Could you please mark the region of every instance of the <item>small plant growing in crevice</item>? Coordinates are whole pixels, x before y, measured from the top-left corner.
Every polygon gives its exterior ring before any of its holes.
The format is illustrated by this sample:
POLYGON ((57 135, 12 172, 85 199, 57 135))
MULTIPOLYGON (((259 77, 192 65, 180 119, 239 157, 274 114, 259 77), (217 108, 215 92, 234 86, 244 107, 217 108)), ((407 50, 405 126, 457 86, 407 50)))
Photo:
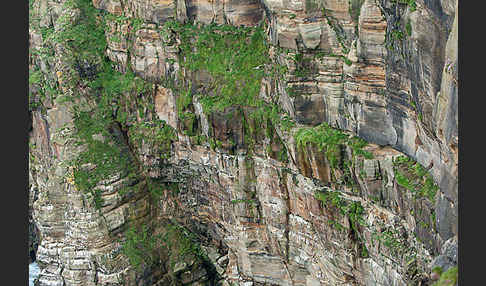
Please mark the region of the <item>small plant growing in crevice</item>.
POLYGON ((338 166, 342 146, 349 146, 353 152, 353 156, 362 156, 368 159, 372 159, 372 154, 369 152, 362 149, 367 145, 367 142, 357 137, 348 138, 350 136, 337 129, 332 128, 325 122, 317 126, 310 128, 303 128, 299 129, 295 136, 296 141, 298 148, 304 148, 309 143, 315 144, 321 151, 325 149, 325 154, 332 168, 337 168, 338 166))
POLYGON ((295 76, 300 77, 305 77, 309 76, 312 72, 312 70, 310 66, 311 64, 312 59, 310 58, 304 57, 304 54, 300 53, 296 53, 293 59, 296 66, 295 72, 295 76))
POLYGON ((130 128, 130 139, 132 143, 139 146, 139 148, 142 148, 142 144, 148 144, 148 146, 151 150, 155 149, 162 159, 166 159, 170 156, 171 146, 172 142, 176 140, 177 138, 175 130, 169 125, 162 120, 158 120, 147 121, 134 123, 130 128))
POLYGON ((405 28, 408 36, 411 36, 412 34, 412 27, 410 19, 409 19, 406 24, 405 28))
POLYGON ((403 187, 413 193, 415 197, 424 198, 428 199, 432 204, 435 200, 435 196, 439 188, 434 182, 432 177, 422 165, 405 156, 398 156, 394 161, 394 167, 395 177, 397 184, 403 187))
MULTIPOLYGON (((344 199, 338 191, 328 191, 322 192, 318 191, 314 193, 314 197, 322 203, 326 208, 331 209, 333 208, 337 210, 339 214, 345 217, 349 220, 350 228, 350 234, 359 244, 360 253, 358 254, 362 257, 368 257, 368 251, 365 245, 361 232, 361 228, 367 225, 363 217, 365 213, 364 208, 359 201, 352 201, 344 199)), ((347 229, 335 219, 332 219, 327 222, 333 227, 340 232, 347 229)))
POLYGON ((410 11, 412 12, 416 11, 416 1, 414 0, 408 0, 408 4, 407 2, 409 9, 410 7, 410 11))

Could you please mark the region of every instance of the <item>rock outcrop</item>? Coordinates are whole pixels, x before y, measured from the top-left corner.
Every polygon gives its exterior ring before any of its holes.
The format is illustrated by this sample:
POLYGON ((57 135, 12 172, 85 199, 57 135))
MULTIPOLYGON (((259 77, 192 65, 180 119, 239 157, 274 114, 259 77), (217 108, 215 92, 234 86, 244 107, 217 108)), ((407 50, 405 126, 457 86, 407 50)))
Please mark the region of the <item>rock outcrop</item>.
POLYGON ((41 268, 39 285, 431 285, 437 278, 437 266, 449 275, 457 264, 458 146, 457 92, 457 1, 312 0, 302 1, 277 1, 35 0, 30 2, 29 105, 32 123, 29 140, 30 223, 29 228, 29 249, 41 268))

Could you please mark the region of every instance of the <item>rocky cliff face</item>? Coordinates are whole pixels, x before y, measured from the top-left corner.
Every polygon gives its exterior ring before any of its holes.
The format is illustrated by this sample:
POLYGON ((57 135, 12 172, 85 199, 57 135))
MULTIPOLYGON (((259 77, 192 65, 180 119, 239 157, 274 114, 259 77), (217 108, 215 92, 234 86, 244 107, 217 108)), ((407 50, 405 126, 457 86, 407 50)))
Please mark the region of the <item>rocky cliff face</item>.
POLYGON ((29 109, 31 114, 29 182, 32 219, 32 250, 41 268, 39 285, 433 285, 454 285, 457 278, 457 164, 458 160, 457 113, 457 1, 421 0, 191 1, 119 0, 31 0, 30 4, 29 109))

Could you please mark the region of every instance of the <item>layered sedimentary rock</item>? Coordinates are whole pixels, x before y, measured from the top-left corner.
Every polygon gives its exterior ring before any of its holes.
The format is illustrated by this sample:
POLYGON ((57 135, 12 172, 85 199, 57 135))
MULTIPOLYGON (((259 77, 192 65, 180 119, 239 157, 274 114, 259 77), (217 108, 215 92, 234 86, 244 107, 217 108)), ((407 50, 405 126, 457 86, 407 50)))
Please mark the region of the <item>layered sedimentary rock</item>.
MULTIPOLYGON (((457 265, 457 145, 457 1, 388 1, 368 0, 346 1, 159 1, 120 0, 64 1, 36 0, 31 4, 30 49, 32 129, 30 135, 30 195, 34 235, 32 243, 41 270, 40 285, 417 285, 432 284, 436 265, 445 271, 457 265), (225 86, 217 76, 234 70, 217 70, 193 69, 187 48, 205 33, 187 36, 187 31, 199 29, 213 23, 239 29, 261 25, 268 45, 267 61, 253 70, 265 70, 256 97, 293 122, 288 128, 273 119, 259 121, 251 116, 260 106, 230 102, 225 108, 208 110, 205 98, 218 94, 218 84, 225 86), (126 156, 132 161, 120 165, 87 190, 81 188, 80 169, 86 170, 94 176, 111 159, 109 155, 96 163, 73 164, 92 146, 114 148, 111 157, 126 156), (106 108, 117 113, 100 116, 100 120, 113 116, 107 125, 95 130, 83 144, 77 144, 81 112, 106 108), (82 50, 74 48, 69 41, 77 42, 75 28, 95 10, 97 14, 86 26, 103 28, 82 50), (369 143, 356 148, 357 141, 319 144, 319 136, 328 132, 334 136, 358 136, 369 143), (100 87, 93 83, 104 74, 102 62, 107 60, 120 77, 100 87), (300 130, 312 130, 315 139, 306 142, 300 130), (102 51, 96 50, 100 34, 107 39, 102 51)), ((209 33, 232 33, 230 28, 209 33)))

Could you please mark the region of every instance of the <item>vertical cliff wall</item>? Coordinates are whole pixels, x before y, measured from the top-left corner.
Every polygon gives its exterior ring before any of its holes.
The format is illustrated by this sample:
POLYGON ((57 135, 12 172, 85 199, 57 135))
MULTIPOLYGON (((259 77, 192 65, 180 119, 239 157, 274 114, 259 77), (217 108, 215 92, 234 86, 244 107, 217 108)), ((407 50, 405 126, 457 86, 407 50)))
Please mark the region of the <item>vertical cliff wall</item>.
POLYGON ((192 1, 120 0, 33 0, 29 2, 29 107, 32 123, 29 140, 29 172, 32 238, 28 242, 41 269, 39 285, 433 285, 454 285, 457 278, 457 204, 458 200, 457 73, 457 1, 420 0, 192 1))

